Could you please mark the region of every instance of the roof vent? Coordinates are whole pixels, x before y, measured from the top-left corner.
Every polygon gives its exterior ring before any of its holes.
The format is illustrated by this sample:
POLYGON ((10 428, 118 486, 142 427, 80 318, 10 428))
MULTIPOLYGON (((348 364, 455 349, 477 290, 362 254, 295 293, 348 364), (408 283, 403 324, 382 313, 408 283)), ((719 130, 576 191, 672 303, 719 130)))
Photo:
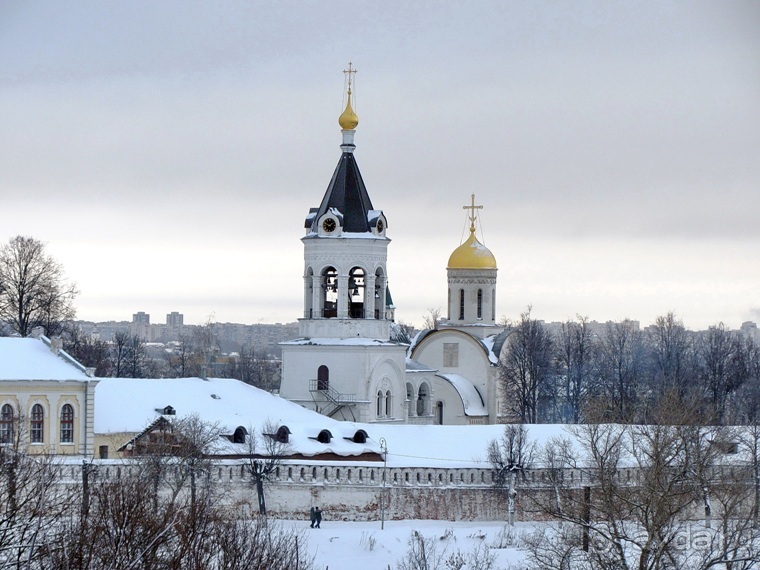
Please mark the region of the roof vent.
POLYGON ((173 416, 176 415, 176 411, 172 406, 168 405, 163 408, 156 408, 155 411, 162 415, 169 415, 173 416))
POLYGON ((332 435, 330 431, 326 429, 322 429, 319 433, 317 437, 317 441, 318 441, 325 444, 330 443, 331 439, 332 439, 332 435))

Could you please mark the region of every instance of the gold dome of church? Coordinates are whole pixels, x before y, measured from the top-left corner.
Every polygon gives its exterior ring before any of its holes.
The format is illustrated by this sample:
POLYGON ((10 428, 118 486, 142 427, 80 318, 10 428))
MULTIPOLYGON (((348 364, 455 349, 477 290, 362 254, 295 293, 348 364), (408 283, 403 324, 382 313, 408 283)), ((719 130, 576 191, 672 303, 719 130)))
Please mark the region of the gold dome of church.
POLYGON ((451 255, 448 262, 448 269, 497 269, 496 259, 489 249, 485 246, 476 238, 474 230, 471 229, 470 237, 461 245, 454 250, 451 255))
POLYGON ((342 130, 347 131, 354 130, 358 125, 359 120, 351 105, 352 86, 353 76, 358 72, 353 67, 351 62, 349 62, 348 69, 342 72, 347 75, 347 104, 345 109, 339 117, 338 121, 342 130))
POLYGON ((340 126, 344 130, 353 130, 357 127, 359 120, 351 105, 351 91, 349 88, 348 92, 348 96, 346 108, 340 116, 338 121, 340 126))

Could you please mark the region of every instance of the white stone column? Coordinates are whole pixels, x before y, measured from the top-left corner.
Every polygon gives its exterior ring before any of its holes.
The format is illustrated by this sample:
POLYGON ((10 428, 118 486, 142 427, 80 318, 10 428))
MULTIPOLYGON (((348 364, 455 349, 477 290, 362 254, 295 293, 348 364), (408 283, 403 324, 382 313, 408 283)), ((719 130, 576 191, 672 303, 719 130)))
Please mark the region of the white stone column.
POLYGON ((375 319, 375 308, 376 304, 375 293, 375 274, 366 276, 365 285, 365 298, 364 302, 365 314, 366 319, 375 319))
POLYGON ((321 317, 322 315, 323 308, 321 300, 322 292, 322 276, 315 274, 312 277, 312 308, 311 315, 306 315, 306 317, 313 318, 321 317))
POLYGON ((348 282, 349 278, 347 274, 343 274, 338 276, 337 302, 338 300, 337 311, 337 318, 348 318, 348 295, 350 292, 348 286, 348 282))

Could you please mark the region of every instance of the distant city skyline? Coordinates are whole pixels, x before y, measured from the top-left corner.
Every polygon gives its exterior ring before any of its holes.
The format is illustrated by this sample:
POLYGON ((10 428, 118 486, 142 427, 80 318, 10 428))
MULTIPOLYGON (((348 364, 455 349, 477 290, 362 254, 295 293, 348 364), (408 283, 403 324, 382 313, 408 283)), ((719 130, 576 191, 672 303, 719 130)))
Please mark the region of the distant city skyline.
POLYGON ((760 21, 760 4, 754 1, 642 3, 481 2, 473 5, 345 2, 213 5, 195 0, 57 4, 11 0, 0 5, 0 197, 0 242, 19 234, 41 239, 80 289, 77 318, 94 322, 142 312, 162 316, 177 310, 187 322, 289 323, 302 316, 303 222, 311 206, 318 206, 340 154, 337 118, 343 107, 343 70, 351 59, 356 68, 357 160, 375 208, 384 210, 389 222, 389 281, 398 320, 420 326, 428 308, 446 309, 446 262, 465 234, 464 207, 473 192, 482 209, 483 239, 498 261, 497 316, 514 320, 531 304, 534 318, 559 322, 580 314, 600 322, 632 318, 644 327, 671 310, 692 330, 723 322, 735 330, 745 321, 760 322, 760 21))

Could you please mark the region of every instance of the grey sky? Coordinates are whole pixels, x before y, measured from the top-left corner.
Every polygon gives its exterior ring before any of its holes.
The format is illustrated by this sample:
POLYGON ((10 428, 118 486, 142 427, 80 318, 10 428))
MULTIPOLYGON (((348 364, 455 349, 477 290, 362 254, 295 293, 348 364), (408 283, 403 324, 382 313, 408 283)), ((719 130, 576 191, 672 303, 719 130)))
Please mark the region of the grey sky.
POLYGON ((357 159, 373 201, 389 218, 389 279, 400 319, 418 323, 428 307, 446 307, 446 259, 461 240, 465 205, 473 191, 481 205, 484 239, 499 262, 498 314, 514 318, 531 303, 536 317, 559 321, 579 313, 598 320, 632 317, 645 323, 672 309, 692 328, 724 321, 733 327, 760 317, 760 2, 518 2, 480 3, 334 2, 183 2, 0 2, 0 240, 21 233, 43 239, 80 287, 79 317, 128 319, 137 309, 150 312, 155 323, 175 309, 190 321, 287 322, 300 316, 302 301, 302 226, 309 207, 318 205, 339 156, 343 71, 349 59, 357 66, 357 159))

